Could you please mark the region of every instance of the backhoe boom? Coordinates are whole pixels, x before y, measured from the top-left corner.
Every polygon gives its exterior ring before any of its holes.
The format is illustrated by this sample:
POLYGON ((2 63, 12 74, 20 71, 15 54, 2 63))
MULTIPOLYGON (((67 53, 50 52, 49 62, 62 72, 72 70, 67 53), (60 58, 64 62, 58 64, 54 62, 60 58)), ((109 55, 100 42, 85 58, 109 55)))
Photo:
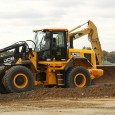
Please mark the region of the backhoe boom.
POLYGON ((89 41, 91 42, 92 48, 94 51, 97 57, 97 58, 99 65, 102 65, 103 63, 103 54, 101 46, 98 35, 97 29, 93 22, 92 21, 88 21, 87 24, 88 24, 87 28, 77 31, 77 29, 84 25, 85 24, 76 27, 76 28, 73 29, 69 31, 69 37, 68 42, 70 42, 70 39, 73 38, 73 40, 77 39, 85 35, 88 35, 89 41))

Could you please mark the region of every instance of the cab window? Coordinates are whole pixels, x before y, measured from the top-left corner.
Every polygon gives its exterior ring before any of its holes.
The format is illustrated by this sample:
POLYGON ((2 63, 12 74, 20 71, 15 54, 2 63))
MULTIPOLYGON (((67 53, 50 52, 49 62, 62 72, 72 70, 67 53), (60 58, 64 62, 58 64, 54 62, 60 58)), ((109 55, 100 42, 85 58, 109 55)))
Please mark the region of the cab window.
POLYGON ((56 47, 56 46, 59 47, 64 47, 64 32, 54 32, 53 35, 53 46, 56 47))

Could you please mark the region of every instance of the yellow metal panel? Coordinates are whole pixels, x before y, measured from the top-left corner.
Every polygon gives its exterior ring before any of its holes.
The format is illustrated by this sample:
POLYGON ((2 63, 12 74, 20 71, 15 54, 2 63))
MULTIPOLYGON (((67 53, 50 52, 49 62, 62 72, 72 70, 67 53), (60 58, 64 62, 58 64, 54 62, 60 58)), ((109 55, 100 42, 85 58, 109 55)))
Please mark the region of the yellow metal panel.
POLYGON ((104 72, 102 69, 89 69, 90 75, 91 75, 91 79, 97 78, 102 76, 104 72))
POLYGON ((56 69, 57 70, 63 70, 67 64, 68 62, 69 64, 70 59, 66 60, 68 61, 39 61, 38 64, 46 66, 46 68, 49 67, 49 71, 53 70, 54 73, 56 69))
POLYGON ((64 28, 44 28, 46 29, 34 30, 32 31, 35 32, 36 32, 44 30, 49 31, 68 31, 68 29, 64 28))
POLYGON ((49 67, 46 72, 46 83, 50 85, 55 85, 56 83, 56 77, 54 72, 49 72, 49 67))
MULTIPOLYGON (((80 57, 84 57, 84 53, 91 54, 91 64, 92 64, 94 69, 96 69, 96 63, 95 54, 93 50, 87 50, 73 49, 68 49, 69 54, 68 52, 69 55, 67 56, 70 58, 72 58, 71 53, 80 53, 80 57)), ((79 61, 79 63, 80 63, 80 62, 79 61)))
POLYGON ((29 58, 32 62, 35 68, 37 69, 37 53, 33 51, 34 52, 32 52, 34 56, 33 58, 30 54, 29 57, 29 58))

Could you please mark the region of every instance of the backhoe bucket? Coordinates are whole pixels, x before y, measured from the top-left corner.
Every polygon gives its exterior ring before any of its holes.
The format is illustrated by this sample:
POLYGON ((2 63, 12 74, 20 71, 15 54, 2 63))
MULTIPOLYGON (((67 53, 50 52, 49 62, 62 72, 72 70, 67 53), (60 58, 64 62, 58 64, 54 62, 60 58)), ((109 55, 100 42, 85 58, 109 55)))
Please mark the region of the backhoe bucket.
POLYGON ((104 73, 102 77, 98 78, 93 80, 92 83, 93 85, 104 84, 115 84, 115 65, 98 65, 97 68, 99 69, 103 69, 104 71, 104 73))

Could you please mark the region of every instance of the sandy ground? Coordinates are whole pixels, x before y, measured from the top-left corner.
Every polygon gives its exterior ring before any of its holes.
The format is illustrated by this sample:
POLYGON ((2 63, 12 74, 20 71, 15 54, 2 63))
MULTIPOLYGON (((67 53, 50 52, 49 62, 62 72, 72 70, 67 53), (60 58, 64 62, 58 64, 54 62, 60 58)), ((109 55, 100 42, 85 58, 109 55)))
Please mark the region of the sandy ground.
POLYGON ((115 115, 115 98, 111 97, 112 98, 108 97, 110 98, 106 97, 108 98, 78 98, 60 99, 51 99, 37 100, 33 100, 29 99, 20 100, 5 102, 0 102, 0 115, 34 115, 68 115, 115 115))
POLYGON ((0 115, 65 115, 63 114, 68 115, 115 115, 115 85, 97 85, 99 86, 94 86, 86 87, 81 89, 77 88, 36 88, 33 90, 28 92, 16 93, 0 94, 0 115))

